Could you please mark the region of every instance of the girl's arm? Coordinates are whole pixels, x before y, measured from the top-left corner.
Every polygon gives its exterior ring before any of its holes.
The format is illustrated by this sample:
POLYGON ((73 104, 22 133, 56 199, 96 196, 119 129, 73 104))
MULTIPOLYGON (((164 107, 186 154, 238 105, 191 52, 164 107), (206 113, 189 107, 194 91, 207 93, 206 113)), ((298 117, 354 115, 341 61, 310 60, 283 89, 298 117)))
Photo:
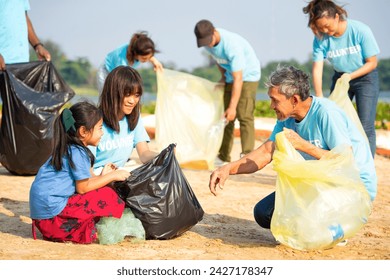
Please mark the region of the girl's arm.
POLYGON ((163 67, 161 63, 154 57, 154 56, 150 58, 150 62, 152 63, 154 67, 154 71, 162 71, 163 69, 163 67))
POLYGON ((85 193, 105 186, 114 181, 122 181, 126 180, 129 176, 130 174, 128 171, 124 170, 115 170, 106 174, 98 176, 94 176, 92 168, 91 169, 91 177, 83 180, 77 180, 76 183, 76 192, 80 194, 84 194, 85 193))
POLYGON ((351 73, 350 74, 351 80, 360 77, 369 73, 374 70, 377 66, 377 58, 376 56, 372 56, 372 57, 367 58, 364 65, 355 71, 351 73))
POLYGON ((313 84, 314 89, 316 97, 323 97, 322 84, 323 70, 323 66, 324 62, 322 61, 315 61, 317 62, 313 62, 312 68, 313 84))
POLYGON ((142 163, 146 163, 148 162, 158 155, 159 154, 155 152, 150 150, 147 142, 139 142, 136 146, 136 148, 139 158, 142 163))

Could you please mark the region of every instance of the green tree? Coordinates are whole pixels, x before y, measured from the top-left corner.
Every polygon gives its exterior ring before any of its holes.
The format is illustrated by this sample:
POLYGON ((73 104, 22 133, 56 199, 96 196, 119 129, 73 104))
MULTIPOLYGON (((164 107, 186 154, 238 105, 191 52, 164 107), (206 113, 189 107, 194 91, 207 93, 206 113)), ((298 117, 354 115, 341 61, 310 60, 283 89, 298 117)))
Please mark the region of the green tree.
MULTIPOLYGON (((51 56, 51 60, 54 65, 57 69, 60 69, 63 64, 67 59, 66 55, 65 54, 62 50, 60 46, 56 43, 50 40, 47 40, 42 42, 47 50, 50 52, 51 56)), ((31 47, 30 48, 30 61, 34 61, 38 60, 35 50, 31 47)))
POLYGON ((59 69, 60 73, 61 73, 64 80, 73 85, 84 85, 88 84, 90 77, 92 68, 90 63, 88 59, 84 58, 78 58, 77 60, 73 61, 74 60, 69 60, 65 61, 61 67, 59 69))
POLYGON ((214 82, 218 82, 221 78, 221 74, 216 65, 212 65, 212 66, 203 67, 199 67, 194 69, 191 74, 208 80, 214 82))
MULTIPOLYGON (((52 62, 62 75, 66 77, 66 81, 72 85, 83 86, 87 86, 92 88, 96 88, 96 69, 92 68, 90 62, 85 58, 78 58, 75 60, 69 60, 58 44, 50 40, 47 40, 42 42, 50 52, 52 57, 52 62)), ((261 77, 259 84, 259 91, 265 91, 264 84, 271 72, 275 70, 278 65, 292 65, 301 69, 311 76, 312 62, 310 56, 307 61, 301 64, 294 59, 289 60, 275 61, 270 62, 262 66, 261 77)), ((201 52, 205 61, 204 66, 195 68, 191 72, 181 68, 178 71, 189 73, 209 80, 215 82, 220 81, 221 75, 215 61, 206 51, 201 52)), ((378 61, 378 68, 380 84, 380 90, 385 91, 390 90, 390 58, 386 59, 382 59, 378 61)), ((138 70, 143 78, 145 91, 152 93, 157 92, 157 87, 156 74, 152 68, 143 68, 138 70)), ((332 66, 324 61, 323 78, 323 84, 324 94, 328 96, 333 74, 332 66)), ((164 67, 168 69, 177 69, 175 62, 165 62, 164 67)), ((32 61, 37 60, 36 52, 31 47, 30 56, 32 61)))
POLYGON ((390 89, 390 58, 386 59, 383 59, 379 60, 378 67, 378 72, 380 83, 380 90, 385 91, 389 91, 390 89))
MULTIPOLYGON (((52 41, 48 40, 43 42, 45 48, 50 52, 51 56, 51 60, 53 64, 60 73, 64 80, 71 85, 82 86, 96 87, 96 70, 93 69, 91 64, 87 58, 81 57, 74 60, 69 60, 59 45, 52 41)), ((35 52, 31 47, 30 52, 30 60, 35 62, 38 58, 35 52)))
POLYGON ((151 67, 149 68, 142 68, 137 70, 141 76, 143 81, 143 90, 146 92, 153 93, 157 93, 157 81, 156 72, 151 67))

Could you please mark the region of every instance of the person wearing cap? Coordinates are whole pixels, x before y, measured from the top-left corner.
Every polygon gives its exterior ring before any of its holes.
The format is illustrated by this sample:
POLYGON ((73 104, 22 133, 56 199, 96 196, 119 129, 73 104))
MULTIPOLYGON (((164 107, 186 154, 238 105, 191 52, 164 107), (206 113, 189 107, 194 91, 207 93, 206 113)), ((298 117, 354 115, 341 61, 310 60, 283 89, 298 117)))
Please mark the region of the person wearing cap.
POLYGON ((49 53, 40 41, 35 32, 31 21, 27 13, 30 8, 29 0, 16 0, 14 1, 0 0, 0 59, 0 71, 6 69, 6 63, 9 64, 28 62, 30 58, 29 49, 29 42, 36 52, 38 59, 44 59, 50 62, 51 56, 49 53))
POLYGON ((221 28, 215 28, 213 24, 207 20, 200 20, 196 25, 194 30, 197 40, 197 46, 202 47, 215 59, 222 76, 220 82, 224 84, 224 103, 225 109, 224 116, 228 123, 225 128, 224 132, 223 139, 215 165, 219 166, 231 161, 230 154, 233 146, 234 134, 234 121, 238 119, 240 126, 240 135, 242 152, 241 156, 247 154, 253 150, 255 141, 254 113, 257 89, 261 74, 260 62, 254 50, 247 40, 237 34, 221 28))

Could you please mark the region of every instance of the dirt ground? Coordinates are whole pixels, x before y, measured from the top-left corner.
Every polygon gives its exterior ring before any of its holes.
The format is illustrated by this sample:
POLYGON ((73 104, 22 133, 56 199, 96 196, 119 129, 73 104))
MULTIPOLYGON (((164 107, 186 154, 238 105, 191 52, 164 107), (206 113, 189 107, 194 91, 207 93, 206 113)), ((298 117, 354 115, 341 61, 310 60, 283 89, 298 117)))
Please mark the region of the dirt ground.
MULTIPOLYGON (((31 233, 31 222, 28 201, 29 189, 34 177, 13 176, 4 167, 0 167, 0 260, 7 260, 390 260, 390 183, 386 174, 390 169, 390 157, 376 156, 375 162, 378 175, 378 194, 373 206, 373 211, 368 222, 349 242, 346 247, 337 247, 327 250, 299 251, 277 243, 269 230, 262 229, 255 222, 252 215, 253 207, 259 200, 274 190, 276 175, 271 166, 253 174, 231 176, 220 195, 215 197, 209 192, 208 185, 210 171, 184 170, 185 175, 205 212, 203 220, 179 237, 169 240, 149 240, 136 243, 127 240, 115 245, 102 245, 98 244, 84 245, 48 242, 41 239, 33 240, 31 233)), ((239 138, 236 138, 232 155, 239 156, 239 138)), ((150 145, 153 149, 153 140, 150 145)))

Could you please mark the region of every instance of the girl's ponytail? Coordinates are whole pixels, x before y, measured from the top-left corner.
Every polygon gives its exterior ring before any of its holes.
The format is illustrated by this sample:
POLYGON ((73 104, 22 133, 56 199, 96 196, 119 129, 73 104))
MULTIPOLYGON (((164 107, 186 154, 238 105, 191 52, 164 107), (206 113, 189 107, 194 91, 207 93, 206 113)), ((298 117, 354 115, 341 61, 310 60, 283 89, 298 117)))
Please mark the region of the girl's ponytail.
MULTIPOLYGON (((67 113, 64 114, 65 110, 71 111, 68 109, 64 109, 60 114, 55 120, 53 124, 53 138, 52 142, 53 150, 52 148, 51 158, 49 162, 54 168, 55 170, 60 171, 62 168, 62 159, 64 155, 68 155, 68 139, 66 128, 63 119, 67 119, 66 118, 67 113)), ((74 129, 73 133, 77 132, 74 129)))
POLYGON ((69 109, 65 108, 62 113, 61 120, 65 130, 65 132, 67 132, 71 129, 74 131, 76 131, 75 124, 75 120, 72 113, 69 109))
POLYGON ((53 147, 49 163, 59 172, 62 168, 62 162, 64 155, 68 160, 71 168, 74 168, 74 164, 72 160, 71 151, 69 148, 70 145, 74 145, 85 151, 91 160, 91 166, 93 165, 94 157, 88 148, 84 146, 84 145, 77 134, 78 129, 83 126, 88 130, 92 130, 96 124, 102 117, 101 111, 94 105, 87 102, 79 102, 70 107, 70 109, 64 109, 54 121, 53 138, 53 147))

